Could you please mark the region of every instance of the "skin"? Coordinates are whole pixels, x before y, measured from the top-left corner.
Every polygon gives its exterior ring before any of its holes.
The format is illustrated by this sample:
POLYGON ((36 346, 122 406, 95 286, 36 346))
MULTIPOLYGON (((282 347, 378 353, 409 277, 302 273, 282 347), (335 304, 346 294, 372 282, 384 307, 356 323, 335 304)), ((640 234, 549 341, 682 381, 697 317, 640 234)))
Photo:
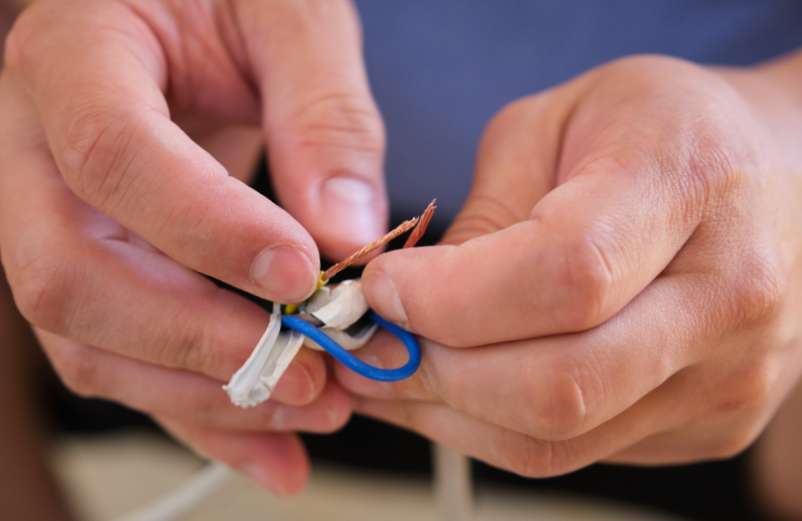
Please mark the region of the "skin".
MULTIPOLYGON (((490 122, 479 149, 473 190, 441 246, 384 253, 369 264, 362 279, 369 303, 382 314, 426 338, 422 368, 415 377, 394 385, 371 382, 338 367, 339 382, 358 396, 357 411, 410 429, 491 464, 532 478, 559 475, 599 461, 642 465, 674 464, 730 457, 751 444, 798 381, 802 365, 802 171, 800 55, 744 70, 708 68, 669 58, 648 56, 623 59, 597 68, 558 88, 515 101, 490 122)), ((404 351, 385 337, 368 346, 361 356, 387 367, 400 365, 404 351)))
POLYGON ((203 454, 241 470, 275 493, 299 491, 309 473, 306 455, 294 431, 328 432, 345 424, 351 412, 350 398, 334 381, 328 381, 321 355, 305 349, 285 374, 270 402, 246 411, 232 407, 220 387, 244 361, 269 322, 268 314, 255 304, 212 283, 205 274, 266 299, 294 303, 312 292, 320 267, 320 252, 339 258, 384 232, 387 206, 381 168, 384 146, 383 128, 362 68, 360 32, 352 7, 347 2, 155 1, 37 1, 17 20, 6 42, 6 67, 0 79, 0 172, 0 252, 17 307, 33 326, 45 352, 67 386, 81 395, 112 399, 152 415, 172 433, 203 454), (261 143, 269 148, 272 177, 286 211, 245 184, 261 143))
MULTIPOLYGON (((420 375, 399 385, 368 382, 338 368, 338 381, 354 394, 358 411, 412 429, 501 467, 532 477, 559 474, 600 460, 641 464, 675 463, 730 456, 752 442, 799 377, 800 170, 798 56, 744 71, 705 68, 667 58, 639 57, 608 64, 558 88, 512 103, 491 122, 478 153, 476 181, 469 200, 441 246, 381 255, 364 275, 369 302, 384 314, 427 338, 420 375)), ((3 139, 0 150, 0 250, 15 299, 64 381, 79 394, 112 399, 149 413, 196 450, 234 466, 277 493, 299 490, 308 466, 294 430, 327 431, 345 422, 351 399, 331 380, 317 354, 304 352, 277 389, 274 402, 246 412, 230 408, 219 388, 244 359, 269 319, 263 311, 198 275, 207 274, 262 297, 293 302, 310 292, 322 252, 336 258, 380 234, 387 206, 380 172, 385 136, 365 79, 354 12, 346 2, 152 1, 40 1, 17 23, 10 37, 0 88, 3 139), (242 184, 262 143, 266 144, 283 211, 242 184), (287 247, 266 272, 261 252, 276 245, 287 247)), ((399 347, 380 337, 362 356, 388 367, 400 363, 399 347)), ((769 485, 795 462, 766 450, 760 476, 769 485)), ((797 421, 781 421, 797 408, 785 406, 768 432, 782 452, 797 421)))

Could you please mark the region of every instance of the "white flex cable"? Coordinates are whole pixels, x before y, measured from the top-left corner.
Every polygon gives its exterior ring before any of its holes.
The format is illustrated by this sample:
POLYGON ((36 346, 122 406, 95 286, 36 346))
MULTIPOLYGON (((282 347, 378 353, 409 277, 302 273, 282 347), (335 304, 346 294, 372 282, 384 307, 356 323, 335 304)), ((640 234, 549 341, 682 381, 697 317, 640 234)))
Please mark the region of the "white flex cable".
POLYGON ((473 519, 474 509, 472 479, 469 459, 461 453, 442 445, 432 443, 435 497, 441 518, 445 521, 469 521, 473 519))
MULTIPOLYGON (((227 392, 232 403, 240 407, 253 407, 267 400, 270 396, 276 384, 302 346, 304 337, 294 332, 281 333, 281 306, 274 303, 270 323, 247 360, 223 388, 227 392)), ((174 521, 189 512, 233 475, 228 468, 220 464, 211 464, 199 472, 177 490, 139 511, 124 516, 116 521, 174 521)))
POLYGON ((304 337, 296 332, 281 333, 281 308, 279 304, 274 304, 269 325, 248 359, 223 388, 227 392, 231 402, 240 407, 253 407, 267 400, 270 396, 277 383, 292 361, 303 344, 304 337))
POLYGON ((232 477, 232 472, 225 465, 215 463, 207 466, 174 491, 141 510, 127 514, 117 519, 116 521, 175 521, 193 510, 207 497, 213 493, 232 477))
MULTIPOLYGON (((223 388, 227 392, 232 403, 240 407, 253 407, 267 400, 281 377, 304 344, 313 348, 318 347, 315 343, 295 331, 281 333, 281 305, 274 302, 270 323, 248 359, 223 388)), ((312 316, 321 321, 325 332, 341 345, 349 350, 361 347, 371 338, 377 329, 375 325, 364 329, 356 336, 346 333, 346 329, 360 319, 369 309, 358 280, 347 280, 333 287, 323 287, 307 302, 305 307, 312 316)))
MULTIPOLYGON (((233 404, 244 408, 256 406, 269 399, 277 383, 305 342, 305 337, 295 331, 281 332, 281 305, 274 302, 270 322, 248 359, 223 387, 233 404)), ((345 330, 357 321, 369 310, 361 288, 360 280, 345 281, 334 287, 323 287, 306 304, 306 311, 323 324, 322 329, 348 350, 361 348, 373 335, 378 327, 374 325, 354 334, 348 334, 345 330)), ((433 445, 434 456, 436 497, 443 519, 451 521, 471 521, 473 514, 473 503, 469 460, 462 455, 442 446, 433 445)), ((212 464, 198 473, 177 490, 140 511, 126 515, 116 521, 174 521, 190 511, 205 498, 211 494, 231 476, 231 470, 220 464, 212 464)), ((307 347, 319 348, 313 341, 307 340, 307 347)))

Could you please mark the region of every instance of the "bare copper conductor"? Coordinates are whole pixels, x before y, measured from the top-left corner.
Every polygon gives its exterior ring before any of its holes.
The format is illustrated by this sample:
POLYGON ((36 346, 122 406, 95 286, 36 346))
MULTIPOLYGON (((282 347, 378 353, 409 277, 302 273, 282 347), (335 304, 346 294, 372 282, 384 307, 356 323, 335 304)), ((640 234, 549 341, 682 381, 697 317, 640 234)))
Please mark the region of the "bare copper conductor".
POLYGON ((427 206, 421 215, 417 224, 408 237, 403 246, 405 248, 414 247, 423 236, 425 233, 430 223, 436 209, 437 208, 436 199, 433 199, 427 206))
POLYGON ((404 247, 410 247, 415 245, 424 234, 430 222, 436 208, 436 200, 432 200, 421 215, 403 222, 395 228, 382 237, 362 247, 343 260, 335 264, 322 273, 322 280, 326 282, 348 267, 358 262, 363 259, 372 252, 385 246, 390 242, 412 229, 412 232, 405 243, 404 247))

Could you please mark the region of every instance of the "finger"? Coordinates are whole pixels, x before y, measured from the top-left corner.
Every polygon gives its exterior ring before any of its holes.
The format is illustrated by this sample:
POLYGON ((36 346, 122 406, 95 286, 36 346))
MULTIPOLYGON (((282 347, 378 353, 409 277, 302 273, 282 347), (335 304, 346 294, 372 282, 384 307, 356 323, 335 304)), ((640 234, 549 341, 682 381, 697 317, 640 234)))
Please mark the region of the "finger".
MULTIPOLYGON (((687 463, 732 458, 752 445, 771 419, 782 400, 796 380, 788 376, 782 361, 776 360, 755 364, 752 359, 739 360, 729 355, 728 359, 711 358, 706 362, 687 369, 675 377, 679 381, 675 395, 677 406, 684 408, 687 419, 663 431, 655 433, 608 458, 613 463, 658 465, 687 463)), ((749 348, 754 348, 754 343, 746 342, 749 348)), ((740 348, 730 343, 729 348, 740 348)))
MULTIPOLYGON (((29 321, 44 329, 139 360, 205 374, 224 383, 245 360, 267 325, 268 317, 259 307, 236 295, 222 289, 203 277, 177 264, 114 223, 77 201, 61 180, 46 150, 31 135, 30 126, 20 113, 24 104, 18 103, 0 124, 8 123, 14 130, 0 146, 0 163, 7 173, 0 178, 0 234, 3 261, 18 306, 29 321)), ((324 386, 325 369, 318 353, 302 352, 284 376, 274 395, 278 400, 297 405, 311 402, 324 386)))
MULTIPOLYGON (((501 230, 529 218, 532 207, 554 187, 556 167, 563 138, 564 124, 560 119, 562 114, 573 110, 574 96, 557 96, 551 90, 541 94, 527 97, 509 104, 495 115, 484 130, 477 152, 475 173, 471 190, 462 208, 445 233, 442 243, 458 245, 474 238, 501 230)), ((581 86, 570 84, 567 88, 576 89, 581 86)))
MULTIPOLYGON (((391 384, 371 381, 340 367, 336 370, 337 379, 351 392, 372 398, 442 402, 457 410, 490 423, 544 440, 570 439, 590 431, 617 416, 702 356, 697 347, 708 342, 709 317, 716 312, 706 308, 704 290, 691 274, 660 279, 650 286, 619 314, 603 325, 588 332, 479 347, 468 350, 453 349, 431 342, 425 342, 421 369, 409 379, 391 384), (700 288, 695 292, 688 292, 687 287, 700 288)), ((405 351, 384 335, 359 352, 359 356, 381 367, 396 367, 404 363, 405 351)))
MULTIPOLYGON (((342 427, 350 417, 350 401, 347 395, 333 383, 328 385, 313 404, 303 407, 284 405, 272 400, 250 409, 238 408, 231 403, 218 382, 206 377, 182 371, 168 369, 118 356, 39 330, 37 334, 48 357, 66 386, 81 396, 112 400, 147 414, 168 417, 223 430, 332 432, 342 427)), ((279 384, 276 394, 281 393, 279 384)))
POLYGON ((207 134, 193 137, 198 144, 224 166, 230 175, 247 183, 254 177, 258 163, 263 152, 263 140, 260 129, 247 126, 234 126, 221 129, 217 129, 207 134))
POLYGON ((57 165, 71 189, 86 202, 132 230, 182 264, 262 297, 285 302, 301 300, 313 290, 319 267, 318 251, 311 237, 292 217, 242 182, 230 176, 222 166, 172 122, 163 94, 168 74, 159 45, 146 23, 119 3, 94 2, 91 17, 84 10, 54 9, 52 3, 33 9, 16 30, 15 47, 25 51, 13 53, 9 66, 21 76, 32 94, 57 165), (26 37, 26 31, 35 34, 48 33, 48 39, 26 37))
POLYGON ((542 440, 492 424, 457 411, 445 405, 419 402, 360 399, 354 403, 357 412, 416 432, 434 441, 456 449, 491 465, 529 477, 548 477, 564 474, 599 461, 679 421, 687 421, 673 396, 674 386, 670 380, 663 386, 614 419, 585 434, 568 440, 552 441, 542 440))
POLYGON ((271 173, 279 196, 284 205, 311 233, 326 254, 339 259, 385 233, 387 205, 383 176, 384 138, 383 124, 370 91, 363 63, 359 22, 350 2, 344 0, 304 3, 292 1, 254 2, 238 1, 238 17, 250 62, 263 99, 263 116, 271 173))
POLYGON ((704 426, 700 426, 692 432, 686 431, 682 428, 655 434, 604 459, 604 461, 612 464, 657 466, 691 464, 732 458, 745 449, 747 445, 735 444, 727 438, 721 439, 716 435, 711 435, 710 431, 732 426, 723 422, 705 422, 704 426))
POLYGON ((295 435, 222 431, 201 426, 188 422, 159 417, 158 422, 177 438, 187 444, 202 456, 222 463, 241 472, 266 489, 276 494, 287 495, 300 492, 308 479, 309 463, 307 454, 299 438, 295 435))
MULTIPOLYGON (((369 303, 385 317, 402 324, 420 334, 450 346, 478 345, 529 337, 586 330, 610 318, 662 272, 696 228, 705 206, 708 180, 728 165, 705 164, 709 150, 701 151, 692 130, 682 127, 686 120, 663 122, 646 107, 638 120, 626 115, 609 122, 609 129, 596 136, 580 139, 587 147, 562 157, 552 172, 563 182, 531 207, 531 217, 515 222, 525 209, 515 205, 519 195, 510 196, 510 205, 498 195, 500 181, 478 183, 472 194, 486 221, 501 218, 497 230, 456 245, 389 252, 373 260, 364 273, 363 284, 369 303), (664 124, 651 134, 635 124, 642 120, 645 126, 664 124), (665 147, 676 149, 676 156, 666 157, 665 147)), ((527 150, 536 155, 542 151, 533 137, 527 150)), ((535 193, 542 189, 524 184, 520 191, 535 193)), ((518 184, 506 184, 505 193, 518 192, 518 184)), ((484 170, 478 174, 481 179, 496 173, 484 170)), ((510 136, 514 144, 522 139, 510 136)), ((515 176, 509 183, 521 183, 515 176)))

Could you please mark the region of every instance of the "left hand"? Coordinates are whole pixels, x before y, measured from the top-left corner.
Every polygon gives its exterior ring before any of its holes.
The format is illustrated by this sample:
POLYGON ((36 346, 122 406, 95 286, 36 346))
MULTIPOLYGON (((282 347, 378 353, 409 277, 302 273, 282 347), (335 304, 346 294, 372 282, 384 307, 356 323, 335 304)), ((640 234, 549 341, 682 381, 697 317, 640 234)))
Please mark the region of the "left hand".
MULTIPOLYGON (((667 58, 641 57, 621 60, 590 72, 564 86, 514 103, 493 119, 478 153, 476 180, 469 200, 440 246, 384 253, 369 264, 362 279, 369 303, 383 315, 426 337, 422 368, 412 379, 394 384, 375 383, 338 368, 338 379, 360 398, 356 410, 408 428, 489 463, 528 476, 555 476, 601 460, 642 464, 678 463, 730 456, 748 446, 761 431, 800 374, 802 366, 802 148, 798 142, 800 109, 780 87, 787 76, 779 64, 745 71, 706 68, 667 58)), ((386 367, 402 364, 405 353, 385 338, 362 350, 362 356, 386 367)))

